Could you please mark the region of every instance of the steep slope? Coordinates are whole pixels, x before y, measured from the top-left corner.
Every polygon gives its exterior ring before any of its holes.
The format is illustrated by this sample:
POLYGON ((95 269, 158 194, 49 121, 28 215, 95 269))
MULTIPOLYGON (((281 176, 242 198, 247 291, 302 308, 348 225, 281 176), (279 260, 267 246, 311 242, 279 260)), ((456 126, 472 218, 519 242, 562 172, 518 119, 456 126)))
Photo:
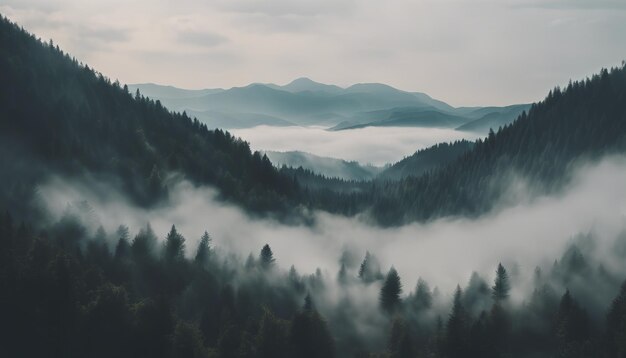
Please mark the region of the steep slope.
POLYGON ((568 181, 571 168, 582 161, 613 153, 623 153, 626 149, 626 65, 610 70, 604 70, 589 79, 569 84, 564 90, 558 89, 551 91, 544 101, 531 106, 528 114, 524 113, 513 123, 502 128, 497 133, 491 132, 486 139, 477 141, 474 148, 440 170, 415 178, 409 178, 399 182, 373 185, 363 194, 353 194, 349 198, 339 195, 326 197, 327 201, 319 205, 331 210, 349 200, 354 204, 344 212, 351 212, 368 210, 380 223, 388 225, 449 215, 478 215, 492 209, 508 189, 512 178, 520 178, 526 181, 535 194, 551 193, 560 189, 568 181))
POLYGON ((298 192, 293 180, 279 175, 268 159, 250 151, 248 144, 234 138, 228 132, 207 130, 206 126, 184 114, 169 113, 160 103, 141 97, 134 97, 117 83, 113 83, 87 66, 83 66, 51 44, 44 44, 5 19, 0 19, 0 139, 0 165, 4 169, 0 181, 0 208, 22 213, 27 212, 36 187, 50 175, 70 176, 104 180, 119 188, 138 204, 151 205, 166 196, 169 173, 176 173, 197 184, 211 184, 218 188, 223 198, 236 202, 253 211, 275 211, 285 207, 285 203, 298 192))
POLYGON ((197 90, 183 89, 171 86, 162 85, 150 83, 145 83, 143 84, 133 84, 128 86, 130 92, 134 93, 138 90, 145 96, 157 100, 157 99, 164 103, 165 101, 184 98, 193 98, 224 91, 223 89, 203 89, 197 90))
POLYGON ((496 130, 514 121, 523 111, 527 111, 531 106, 530 104, 523 104, 504 107, 489 107, 483 108, 470 112, 465 116, 472 118, 472 117, 481 116, 458 127, 457 130, 476 132, 487 134, 490 129, 496 130))
POLYGON ((474 143, 466 140, 462 140, 451 143, 441 143, 418 151, 412 155, 405 158, 387 168, 378 175, 377 179, 382 180, 399 180, 410 177, 418 177, 429 171, 433 171, 450 163, 457 159, 471 149, 474 143))
POLYGON ((429 96, 420 92, 415 92, 413 93, 402 91, 388 85, 377 83, 361 83, 350 86, 343 91, 346 93, 366 93, 375 95, 382 98, 393 98, 397 101, 403 98, 407 101, 410 101, 414 99, 418 100, 422 106, 431 108, 446 112, 450 112, 455 111, 453 107, 442 101, 436 100, 429 96))

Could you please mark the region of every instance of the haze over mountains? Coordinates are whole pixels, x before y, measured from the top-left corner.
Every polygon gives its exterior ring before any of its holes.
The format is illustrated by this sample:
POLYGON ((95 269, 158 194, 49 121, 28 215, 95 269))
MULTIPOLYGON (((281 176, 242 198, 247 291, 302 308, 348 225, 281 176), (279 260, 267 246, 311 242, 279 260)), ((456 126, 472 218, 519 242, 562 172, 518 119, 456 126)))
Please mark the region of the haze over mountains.
POLYGON ((384 181, 395 181, 413 177, 418 177, 430 171, 434 171, 452 162, 473 148, 474 142, 466 140, 459 140, 451 143, 440 143, 417 151, 392 164, 388 164, 384 166, 376 166, 369 164, 362 164, 358 162, 318 156, 308 153, 297 151, 284 152, 268 151, 263 152, 274 165, 284 171, 286 167, 296 169, 302 169, 330 179, 340 179, 346 181, 360 181, 364 182, 373 180, 384 181))
POLYGON ((384 168, 371 165, 362 165, 355 161, 348 161, 339 159, 317 156, 309 153, 297 151, 286 152, 266 151, 264 152, 273 164, 279 168, 283 166, 294 168, 302 167, 304 169, 310 170, 318 174, 331 178, 338 178, 346 180, 370 180, 376 177, 384 168))
POLYGON ((132 92, 138 90, 145 96, 160 101, 168 108, 178 111, 185 111, 188 115, 197 117, 210 128, 222 128, 227 129, 256 127, 260 125, 279 126, 323 126, 335 130, 379 126, 456 128, 485 133, 491 128, 496 129, 511 122, 523 111, 528 109, 530 105, 519 105, 504 107, 455 108, 424 93, 402 91, 386 85, 377 83, 363 83, 344 88, 338 86, 319 83, 307 78, 299 78, 286 85, 266 84, 255 84, 227 89, 188 90, 153 84, 138 84, 128 86, 132 92))

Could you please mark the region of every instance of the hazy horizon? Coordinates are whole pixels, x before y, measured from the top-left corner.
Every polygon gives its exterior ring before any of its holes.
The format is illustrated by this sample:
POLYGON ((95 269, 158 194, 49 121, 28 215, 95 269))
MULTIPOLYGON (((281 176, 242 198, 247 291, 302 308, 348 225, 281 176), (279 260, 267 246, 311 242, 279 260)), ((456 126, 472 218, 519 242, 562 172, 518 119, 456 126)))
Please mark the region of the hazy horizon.
POLYGON ((45 40, 52 39, 66 51, 111 78, 124 83, 154 83, 190 89, 239 87, 252 83, 286 83, 301 77, 344 87, 357 83, 384 83, 406 91, 422 92, 455 106, 503 105, 538 101, 553 87, 590 75, 603 67, 618 66, 624 58, 626 39, 618 34, 626 32, 626 5, 619 1, 508 0, 504 1, 430 1, 379 3, 368 1, 259 1, 253 0, 156 2, 91 1, 87 7, 77 0, 40 1, 6 0, 0 4, 0 12, 45 40))

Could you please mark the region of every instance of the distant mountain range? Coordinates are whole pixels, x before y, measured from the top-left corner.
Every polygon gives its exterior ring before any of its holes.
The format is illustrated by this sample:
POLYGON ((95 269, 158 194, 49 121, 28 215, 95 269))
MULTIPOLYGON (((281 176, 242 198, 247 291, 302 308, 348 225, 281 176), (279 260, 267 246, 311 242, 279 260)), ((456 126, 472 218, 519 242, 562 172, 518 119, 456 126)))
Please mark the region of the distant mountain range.
POLYGON ((237 129, 263 125, 276 126, 311 125, 328 127, 333 130, 352 129, 373 126, 397 126, 454 128, 485 133, 491 128, 496 129, 511 122, 523 111, 528 109, 529 105, 498 107, 455 108, 423 93, 402 91, 387 85, 375 83, 362 83, 345 88, 316 82, 307 78, 299 78, 285 85, 255 83, 247 86, 228 89, 213 89, 189 90, 154 84, 137 84, 128 86, 131 91, 139 90, 142 95, 159 101, 168 108, 197 118, 211 128, 237 129))

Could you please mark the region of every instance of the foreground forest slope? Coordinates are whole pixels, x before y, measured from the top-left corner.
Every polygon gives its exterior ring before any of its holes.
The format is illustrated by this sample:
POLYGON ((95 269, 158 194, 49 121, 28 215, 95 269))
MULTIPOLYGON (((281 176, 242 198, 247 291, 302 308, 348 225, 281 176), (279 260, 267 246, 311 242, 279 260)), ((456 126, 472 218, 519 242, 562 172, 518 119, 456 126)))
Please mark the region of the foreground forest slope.
POLYGON ((278 174, 267 158, 251 151, 248 144, 221 130, 213 131, 185 114, 171 113, 158 102, 151 101, 138 94, 130 94, 128 90, 66 54, 51 42, 47 45, 6 19, 0 19, 0 138, 0 165, 2 169, 0 199, 0 206, 10 208, 17 214, 27 211, 27 203, 32 200, 34 187, 49 175, 82 176, 86 174, 115 183, 122 192, 141 205, 150 205, 167 195, 166 185, 169 174, 177 173, 198 184, 210 184, 216 186, 224 198, 231 199, 254 211, 278 211, 284 208, 297 189, 291 180, 278 174))

